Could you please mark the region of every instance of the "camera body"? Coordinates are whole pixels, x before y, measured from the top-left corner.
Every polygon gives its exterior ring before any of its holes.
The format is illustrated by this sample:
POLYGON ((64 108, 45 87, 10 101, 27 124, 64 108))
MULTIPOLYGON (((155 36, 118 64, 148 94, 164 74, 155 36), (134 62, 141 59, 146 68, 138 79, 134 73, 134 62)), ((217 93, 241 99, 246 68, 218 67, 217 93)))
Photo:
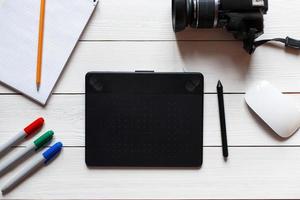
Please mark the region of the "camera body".
POLYGON ((181 31, 189 26, 193 28, 225 28, 234 35, 235 39, 243 40, 245 49, 249 52, 253 45, 255 39, 264 33, 264 20, 263 15, 267 13, 268 9, 268 0, 172 0, 172 13, 173 27, 175 32, 181 31))

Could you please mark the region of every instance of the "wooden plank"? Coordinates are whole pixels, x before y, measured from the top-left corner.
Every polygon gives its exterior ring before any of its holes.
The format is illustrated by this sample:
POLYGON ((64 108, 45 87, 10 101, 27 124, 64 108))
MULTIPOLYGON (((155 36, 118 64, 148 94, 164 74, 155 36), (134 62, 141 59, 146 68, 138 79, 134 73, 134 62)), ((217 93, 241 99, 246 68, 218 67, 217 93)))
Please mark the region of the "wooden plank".
MULTIPOLYGON (((57 138, 63 141, 66 146, 84 146, 84 134, 85 136, 84 123, 85 118, 84 109, 84 95, 54 95, 45 109, 33 103, 20 96, 16 95, 2 95, 0 98, 1 111, 0 120, 0 141, 5 141, 13 134, 17 133, 25 125, 39 116, 44 116, 46 123, 42 131, 43 132, 49 129, 54 129, 57 138)), ((249 110, 244 101, 244 95, 235 94, 237 95, 225 95, 225 99, 228 134, 228 141, 230 146, 279 146, 300 145, 300 138, 297 134, 287 140, 282 140, 278 137, 253 114, 249 110)), ((207 146, 220 146, 221 142, 217 96, 213 94, 207 94, 205 98, 204 125, 204 144, 207 146)), ((300 95, 291 95, 298 102, 300 102, 300 95)))
POLYGON ((216 83, 220 78, 224 84, 224 88, 226 92, 244 92, 247 84, 257 80, 266 79, 273 83, 283 91, 288 92, 300 92, 300 63, 299 56, 275 48, 265 47, 258 49, 254 56, 249 56, 242 48, 242 44, 238 42, 178 42, 124 42, 81 43, 78 48, 65 71, 59 84, 55 91, 61 93, 80 93, 84 92, 84 76, 89 71, 133 71, 137 70, 174 71, 180 72, 185 71, 194 71, 203 73, 205 77, 205 92, 215 92, 216 83))
MULTIPOLYGON (((231 40, 234 38, 224 30, 196 30, 188 29, 187 31, 177 34, 177 38, 175 35, 172 28, 171 9, 171 0, 129 0, 125 1, 111 0, 101 0, 94 15, 87 28, 81 40, 173 40, 177 39, 182 40, 231 40)), ((286 37, 287 35, 293 37, 300 38, 300 21, 295 19, 299 18, 298 10, 300 3, 298 0, 289 0, 288 3, 284 0, 274 0, 269 2, 269 11, 265 18, 265 34, 262 38, 286 37)))
MULTIPOLYGON (((184 199, 292 199, 296 199, 300 198, 300 174, 299 170, 300 166, 300 148, 280 148, 276 147, 264 148, 232 148, 228 162, 224 162, 220 148, 204 148, 204 162, 201 169, 102 169, 88 169, 85 164, 84 159, 84 148, 65 148, 59 157, 48 166, 43 168, 27 180, 27 181, 5 197, 5 199, 184 199)), ((1 185, 11 174, 0 180, 1 185)))
MULTIPOLYGON (((84 80, 85 74, 89 71, 124 71, 149 70, 173 72, 191 71, 202 72, 205 77, 205 92, 215 92, 215 88, 218 80, 222 80, 225 92, 245 92, 248 83, 259 80, 264 79, 268 80, 284 92, 300 92, 300 60, 298 55, 299 51, 286 52, 281 49, 267 46, 258 49, 254 55, 250 56, 243 50, 241 42, 178 42, 160 42, 81 42, 76 50, 64 72, 54 92, 59 93, 84 93, 84 80)), ((0 93, 11 92, 2 86, 0 86, 0 93)))

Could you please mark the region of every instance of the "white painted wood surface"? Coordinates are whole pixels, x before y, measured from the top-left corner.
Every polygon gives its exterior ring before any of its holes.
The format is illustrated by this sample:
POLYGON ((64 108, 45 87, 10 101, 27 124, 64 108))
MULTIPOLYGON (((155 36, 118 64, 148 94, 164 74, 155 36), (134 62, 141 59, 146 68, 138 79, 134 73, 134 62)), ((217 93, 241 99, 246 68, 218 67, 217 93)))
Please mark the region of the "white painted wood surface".
MULTIPOLYGON (((53 95, 48 106, 44 108, 30 101, 24 101, 22 96, 9 95, 7 96, 0 96, 1 113, 0 118, 0 142, 9 137, 9 135, 17 131, 21 127, 29 123, 31 119, 37 118, 39 116, 45 116, 46 123, 41 132, 53 129, 57 138, 61 139, 66 146, 84 146, 84 95, 53 95), (17 121, 15 116, 18 116, 17 121)), ((275 137, 271 129, 263 125, 249 109, 245 102, 242 94, 228 94, 224 96, 226 108, 229 145, 234 146, 298 146, 300 143, 300 135, 295 135, 288 140, 282 140, 278 137, 275 137)), ((204 127, 204 146, 220 146, 221 144, 217 98, 217 94, 205 94, 204 127)), ((298 102, 300 102, 300 95, 290 95, 298 102)))
MULTIPOLYGON (((248 84, 256 80, 267 79, 283 91, 290 94, 300 106, 300 53, 269 46, 258 48, 255 54, 251 57, 244 52, 241 43, 233 40, 232 36, 221 30, 188 30, 175 36, 172 30, 171 19, 171 0, 128 0, 124 1, 112 0, 102 0, 99 5, 56 88, 54 94, 45 108, 38 105, 0 85, 0 141, 5 141, 10 135, 15 133, 32 119, 38 116, 45 116, 46 124, 43 130, 54 129, 57 140, 62 140, 66 147, 56 161, 34 175, 10 194, 0 199, 150 199, 263 199, 300 198, 300 138, 299 133, 288 140, 281 140, 277 137, 250 112, 243 99, 245 90, 248 84), (149 69, 157 71, 197 71, 205 74, 205 94, 204 133, 204 163, 202 169, 88 169, 84 164, 84 77, 87 71, 133 71, 138 69, 149 69), (215 85, 221 78, 226 93, 225 97, 230 157, 229 162, 224 162, 221 154, 218 112, 215 85)), ((299 0, 271 0, 269 13, 266 18, 265 38, 281 36, 300 38, 299 0)), ((0 179, 0 185, 11 175, 11 173, 0 179)))
MULTIPOLYGON (((125 1, 107 0, 101 0, 94 17, 91 22, 87 30, 83 36, 82 40, 175 40, 176 38, 171 27, 172 27, 171 14, 171 0, 129 0, 125 1)), ((272 0, 269 4, 269 13, 265 18, 266 24, 265 37, 270 37, 287 36, 286 34, 292 37, 300 36, 300 21, 298 20, 299 16, 299 6, 300 2, 297 0, 290 0, 286 1, 282 0, 272 0)), ((191 29, 187 32, 177 35, 178 39, 183 40, 232 40, 231 34, 224 34, 226 31, 214 31, 210 30, 202 31, 196 31, 191 29)))
POLYGON ((221 148, 208 148, 204 148, 204 163, 201 169, 89 169, 85 166, 84 159, 84 148, 65 148, 60 156, 52 163, 35 174, 5 198, 12 199, 122 199, 201 199, 230 199, 235 198, 239 199, 248 198, 266 199, 275 198, 282 199, 299 197, 300 193, 299 187, 300 170, 300 148, 292 148, 288 147, 282 148, 277 147, 261 148, 236 147, 230 149, 231 156, 227 164, 223 161, 221 148))

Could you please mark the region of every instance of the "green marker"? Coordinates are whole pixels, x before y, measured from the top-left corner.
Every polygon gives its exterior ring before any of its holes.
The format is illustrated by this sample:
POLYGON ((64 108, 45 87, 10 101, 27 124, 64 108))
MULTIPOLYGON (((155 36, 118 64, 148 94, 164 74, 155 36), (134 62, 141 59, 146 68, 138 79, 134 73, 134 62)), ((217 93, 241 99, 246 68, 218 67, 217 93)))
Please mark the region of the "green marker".
POLYGON ((47 132, 34 141, 33 143, 28 146, 22 151, 17 154, 5 162, 0 164, 0 177, 9 171, 13 168, 24 158, 35 153, 37 151, 51 140, 52 140, 54 134, 55 133, 51 130, 47 132))

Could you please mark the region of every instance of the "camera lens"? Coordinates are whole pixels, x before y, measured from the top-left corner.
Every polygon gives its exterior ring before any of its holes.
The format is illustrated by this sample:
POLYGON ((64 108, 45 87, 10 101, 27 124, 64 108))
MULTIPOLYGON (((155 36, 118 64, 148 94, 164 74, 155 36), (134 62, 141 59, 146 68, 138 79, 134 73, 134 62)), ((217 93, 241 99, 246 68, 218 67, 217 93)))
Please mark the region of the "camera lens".
POLYGON ((192 25, 193 27, 198 28, 212 28, 217 26, 218 7, 218 0, 196 0, 197 6, 196 5, 197 11, 197 17, 195 26, 192 25))
POLYGON ((185 27, 190 26, 194 28, 213 28, 217 26, 218 22, 218 18, 219 0, 172 0, 172 9, 173 27, 175 32, 177 32, 185 29, 185 27))
POLYGON ((188 15, 187 6, 188 8, 187 0, 172 0, 172 16, 173 28, 175 32, 181 31, 185 29, 185 28, 188 24, 188 15))
POLYGON ((245 50, 249 53, 253 53, 255 45, 254 44, 256 38, 263 34, 264 24, 264 19, 263 15, 267 13, 268 9, 268 0, 172 0, 172 16, 173 28, 175 32, 183 31, 186 27, 199 28, 223 28, 233 34, 234 38, 243 41, 245 50))

